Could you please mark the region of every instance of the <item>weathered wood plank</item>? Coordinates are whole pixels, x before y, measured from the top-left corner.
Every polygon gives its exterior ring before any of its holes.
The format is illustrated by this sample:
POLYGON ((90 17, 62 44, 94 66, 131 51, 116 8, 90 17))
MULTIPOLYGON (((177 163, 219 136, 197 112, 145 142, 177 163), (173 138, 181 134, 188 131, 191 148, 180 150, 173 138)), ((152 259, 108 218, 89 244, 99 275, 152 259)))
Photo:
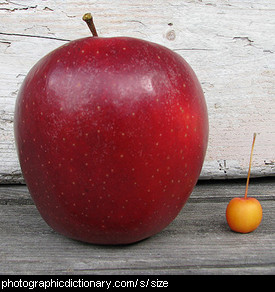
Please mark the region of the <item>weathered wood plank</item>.
POLYGON ((162 232, 148 239, 132 245, 111 247, 86 244, 66 238, 56 233, 43 221, 35 207, 22 199, 27 200, 28 194, 26 187, 0 187, 0 274, 115 274, 275 274, 275 219, 274 180, 270 180, 252 183, 250 193, 257 194, 260 190, 263 195, 259 198, 263 208, 263 220, 258 229, 251 233, 242 235, 230 231, 225 220, 225 211, 228 200, 237 192, 242 184, 233 184, 229 182, 208 184, 202 183, 196 187, 190 199, 177 218, 162 232), (20 193, 21 199, 15 200, 20 193), (3 201, 6 195, 8 202, 3 201))
POLYGON ((274 128, 275 106, 275 61, 274 57, 275 47, 275 2, 267 0, 195 1, 185 0, 163 1, 159 0, 151 1, 99 1, 93 2, 69 0, 65 2, 60 0, 53 1, 20 0, 16 1, 1 1, 0 6, 0 169, 0 183, 23 182, 15 151, 13 133, 13 112, 15 100, 20 86, 29 69, 45 54, 70 40, 90 35, 81 18, 84 12, 91 11, 94 15, 99 34, 107 37, 124 35, 141 38, 162 44, 177 52, 185 58, 195 70, 203 87, 208 105, 210 124, 210 135, 209 146, 201 178, 220 178, 245 177, 247 172, 250 146, 253 132, 259 133, 255 148, 253 176, 274 175, 275 132, 274 128))
MULTIPOLYGON (((200 180, 195 187, 194 190, 189 199, 189 201, 195 202, 196 201, 202 201, 207 202, 211 201, 220 202, 227 202, 232 198, 236 196, 240 196, 244 195, 245 191, 246 180, 242 179, 236 180, 213 180, 215 181, 200 180)), ((28 190, 26 185, 8 185, 4 184, 0 186, 0 205, 15 205, 34 204, 31 198, 28 190)), ((275 200, 274 186, 275 182, 275 178, 271 177, 262 178, 252 179, 250 181, 248 192, 248 196, 256 197, 260 200, 275 200)))
MULTIPOLYGON (((125 273, 184 273, 190 272, 199 273, 211 273, 212 269, 216 274, 218 269, 223 273, 244 273, 248 270, 253 273, 253 267, 257 273, 259 268, 266 273, 275 272, 274 243, 274 220, 268 224, 271 214, 265 214, 265 219, 260 227, 252 234, 245 235, 235 234, 229 231, 224 220, 224 204, 220 203, 207 204, 203 203, 188 203, 178 218, 162 232, 155 236, 134 245, 123 247, 108 247, 88 245, 68 239, 52 231, 42 220, 34 206, 0 206, 1 221, 1 260, 0 273, 48 273, 52 274, 59 273, 73 273, 78 274, 93 273, 97 274, 104 273, 116 274, 125 273)), ((275 204, 265 201, 262 205, 271 212, 275 212, 275 204)))

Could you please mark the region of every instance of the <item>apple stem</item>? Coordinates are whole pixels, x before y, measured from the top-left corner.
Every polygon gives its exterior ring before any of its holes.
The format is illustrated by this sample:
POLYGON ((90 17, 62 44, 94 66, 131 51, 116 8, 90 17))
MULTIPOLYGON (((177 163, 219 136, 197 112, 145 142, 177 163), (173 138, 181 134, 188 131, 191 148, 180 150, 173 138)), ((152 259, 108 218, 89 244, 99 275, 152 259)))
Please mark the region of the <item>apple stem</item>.
POLYGON ((254 132, 252 145, 250 157, 249 167, 247 179, 246 186, 245 194, 244 198, 247 199, 247 196, 249 181, 251 169, 252 159, 254 146, 256 137, 256 132, 255 134, 254 132))
POLYGON ((82 18, 87 24, 93 36, 93 37, 97 37, 98 35, 93 21, 93 17, 92 17, 91 13, 86 13, 82 18))

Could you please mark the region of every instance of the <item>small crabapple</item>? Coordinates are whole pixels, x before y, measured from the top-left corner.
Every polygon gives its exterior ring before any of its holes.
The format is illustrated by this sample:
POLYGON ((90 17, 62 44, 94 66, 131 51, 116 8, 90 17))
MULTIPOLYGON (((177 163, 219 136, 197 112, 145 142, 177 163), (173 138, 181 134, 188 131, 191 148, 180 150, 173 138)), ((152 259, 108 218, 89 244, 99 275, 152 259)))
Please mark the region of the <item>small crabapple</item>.
POLYGON ((251 232, 257 228, 260 224, 262 219, 262 209, 261 205, 257 199, 251 197, 247 197, 247 193, 248 189, 251 167, 253 151, 255 142, 256 134, 254 133, 253 141, 252 146, 249 167, 247 180, 245 194, 244 198, 233 198, 229 203, 226 210, 226 219, 229 226, 233 231, 241 233, 247 233, 251 232))

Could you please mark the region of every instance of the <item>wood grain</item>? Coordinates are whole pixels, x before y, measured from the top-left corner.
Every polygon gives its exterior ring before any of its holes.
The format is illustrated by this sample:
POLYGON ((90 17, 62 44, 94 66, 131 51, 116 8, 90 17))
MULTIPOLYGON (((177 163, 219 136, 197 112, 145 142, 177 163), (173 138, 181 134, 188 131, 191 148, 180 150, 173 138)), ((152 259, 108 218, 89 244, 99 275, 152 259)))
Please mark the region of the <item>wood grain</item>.
POLYGON ((89 11, 93 13, 99 35, 107 37, 124 35, 141 38, 164 45, 183 56, 194 69, 202 85, 208 105, 210 128, 209 148, 201 175, 201 179, 246 177, 253 132, 259 133, 256 143, 252 172, 252 176, 267 176, 274 175, 275 133, 274 126, 275 118, 275 36, 274 32, 275 20, 275 2, 267 0, 257 0, 243 1, 239 0, 221 1, 183 0, 163 1, 159 0, 149 1, 109 1, 103 0, 93 1, 29 0, 7 1, 2 0, 0 4, 0 165, 0 183, 17 183, 23 181, 14 146, 13 127, 13 115, 15 100, 23 80, 29 70, 39 59, 50 51, 74 39, 88 36, 89 32, 81 18, 84 13, 89 11))
POLYGON ((249 194, 258 198, 263 206, 263 220, 260 226, 254 232, 247 234, 240 234, 230 231, 225 220, 225 211, 227 204, 232 197, 243 194, 245 181, 236 181, 200 182, 196 187, 188 202, 175 220, 159 234, 135 244, 123 246, 106 246, 92 245, 68 239, 56 233, 43 221, 33 203, 25 186, 0 186, 0 274, 67 274, 71 275, 92 274, 114 274, 118 275, 129 274, 161 274, 165 275, 174 274, 275 274, 275 213, 274 178, 262 180, 252 180, 249 190, 249 194))

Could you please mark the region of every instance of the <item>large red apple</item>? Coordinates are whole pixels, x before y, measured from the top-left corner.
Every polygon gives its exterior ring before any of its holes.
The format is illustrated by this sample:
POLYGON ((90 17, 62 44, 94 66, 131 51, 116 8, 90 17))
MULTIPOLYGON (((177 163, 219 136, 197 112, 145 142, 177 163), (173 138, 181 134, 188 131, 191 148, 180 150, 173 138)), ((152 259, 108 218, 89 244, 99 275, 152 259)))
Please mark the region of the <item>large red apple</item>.
POLYGON ((55 50, 40 60, 30 71, 23 83, 17 99, 14 121, 16 144, 23 175, 32 197, 44 220, 55 230, 71 238, 97 244, 126 244, 141 240, 162 230, 175 218, 189 197, 198 179, 204 159, 208 137, 208 121, 206 104, 200 84, 194 72, 182 57, 165 47, 143 40, 126 37, 103 38, 94 36, 73 41, 55 50))

